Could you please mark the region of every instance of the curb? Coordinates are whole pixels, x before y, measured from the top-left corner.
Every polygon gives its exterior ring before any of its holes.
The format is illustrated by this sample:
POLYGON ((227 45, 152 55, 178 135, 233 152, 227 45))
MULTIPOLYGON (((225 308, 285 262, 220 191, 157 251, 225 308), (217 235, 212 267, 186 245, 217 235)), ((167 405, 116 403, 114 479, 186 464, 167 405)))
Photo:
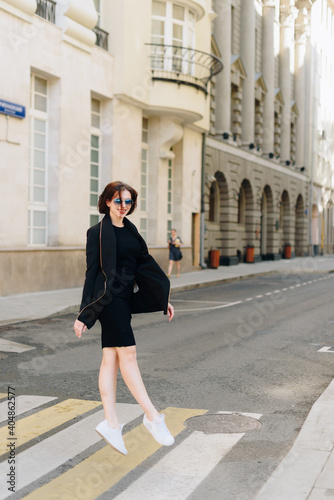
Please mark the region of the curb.
POLYGON ((333 416, 334 412, 334 379, 313 405, 292 447, 257 495, 254 500, 278 500, 287 499, 306 500, 314 488, 317 488, 317 480, 323 477, 332 477, 332 470, 326 470, 326 464, 333 452, 334 438, 333 416))
MULTIPOLYGON (((249 274, 247 275, 238 276, 227 278, 222 278, 212 281, 205 282, 199 283, 192 283, 184 285, 174 286, 171 290, 171 294, 178 292, 189 290, 202 288, 219 285, 224 283, 228 283, 236 281, 243 280, 251 278, 264 276, 274 274, 281 272, 278 270, 273 270, 271 271, 267 271, 249 274)), ((301 271, 294 273, 290 274, 325 274, 334 273, 334 269, 327 271, 301 271)))
MULTIPOLYGON (((226 283, 237 281, 279 273, 279 270, 275 269, 270 271, 256 272, 250 274, 231 277, 221 278, 214 280, 206 281, 199 283, 192 283, 181 285, 175 285, 171 286, 171 295, 179 292, 211 287, 220 285, 226 283)), ((0 327, 3 327, 7 325, 11 325, 25 322, 34 321, 41 319, 51 318, 68 314, 76 314, 79 312, 80 304, 78 303, 59 310, 51 314, 44 316, 29 317, 17 319, 13 318, 14 319, 0 321, 0 327)), ((313 271, 305 270, 307 271, 300 270, 295 273, 304 274, 310 274, 314 273, 321 274, 325 274, 334 273, 334 269, 324 271, 319 270, 313 271)))

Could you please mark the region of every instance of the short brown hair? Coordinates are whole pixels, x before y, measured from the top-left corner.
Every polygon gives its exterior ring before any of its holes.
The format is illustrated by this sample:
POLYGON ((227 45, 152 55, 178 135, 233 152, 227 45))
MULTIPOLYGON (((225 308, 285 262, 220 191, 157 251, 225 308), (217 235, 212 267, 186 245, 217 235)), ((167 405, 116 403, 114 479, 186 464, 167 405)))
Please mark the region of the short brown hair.
POLYGON ((101 214, 109 214, 110 209, 105 202, 112 199, 117 192, 120 198, 121 196, 121 192, 126 190, 130 192, 133 203, 127 215, 133 213, 137 205, 138 192, 133 188, 129 185, 123 182, 119 181, 114 182, 110 183, 105 187, 103 191, 99 197, 98 204, 98 209, 101 214))

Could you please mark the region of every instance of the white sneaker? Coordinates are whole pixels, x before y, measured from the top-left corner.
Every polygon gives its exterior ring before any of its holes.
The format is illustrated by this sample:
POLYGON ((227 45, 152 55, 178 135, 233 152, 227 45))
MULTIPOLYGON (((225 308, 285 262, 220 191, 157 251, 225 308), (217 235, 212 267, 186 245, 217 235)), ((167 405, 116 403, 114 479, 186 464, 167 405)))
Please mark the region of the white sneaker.
POLYGON ((159 416, 155 417, 152 422, 148 420, 146 414, 144 414, 143 423, 158 443, 165 446, 170 446, 174 444, 174 438, 169 431, 165 423, 164 418, 164 414, 160 414, 159 416))
POLYGON ((127 456, 127 452, 122 436, 122 431, 124 424, 120 424, 119 429, 114 429, 110 427, 107 420, 104 420, 95 428, 96 432, 109 444, 117 451, 127 456))

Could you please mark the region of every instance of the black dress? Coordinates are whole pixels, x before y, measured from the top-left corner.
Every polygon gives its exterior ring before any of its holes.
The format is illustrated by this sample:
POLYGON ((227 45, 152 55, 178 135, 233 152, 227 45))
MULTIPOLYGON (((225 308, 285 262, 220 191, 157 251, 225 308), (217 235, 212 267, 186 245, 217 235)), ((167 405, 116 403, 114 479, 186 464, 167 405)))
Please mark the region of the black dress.
POLYGON ((133 292, 135 277, 135 273, 137 265, 137 260, 141 254, 141 246, 138 239, 126 226, 122 227, 113 226, 116 238, 116 274, 111 291, 112 297, 108 304, 104 308, 99 317, 102 329, 101 335, 102 339, 102 348, 107 347, 114 347, 131 346, 136 344, 131 325, 131 299, 133 292))
POLYGON ((182 251, 181 253, 180 247, 176 247, 175 244, 176 239, 179 238, 181 245, 182 243, 182 239, 177 236, 175 240, 172 239, 172 237, 170 237, 169 242, 169 260, 173 261, 177 261, 176 262, 181 260, 183 256, 182 255, 182 251))

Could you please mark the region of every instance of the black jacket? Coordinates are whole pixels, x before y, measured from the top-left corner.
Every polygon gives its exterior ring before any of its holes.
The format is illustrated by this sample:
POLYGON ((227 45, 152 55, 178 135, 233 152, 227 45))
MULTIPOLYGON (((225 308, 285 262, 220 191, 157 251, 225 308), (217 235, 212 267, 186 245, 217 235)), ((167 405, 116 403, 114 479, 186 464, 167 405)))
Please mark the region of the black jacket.
MULTIPOLYGON (((104 307, 112 300, 112 291, 116 270, 116 238, 111 219, 108 213, 100 223, 88 229, 87 234, 86 255, 87 269, 78 319, 90 328, 94 325, 104 307)), ((132 294, 132 313, 137 313, 161 311, 167 314, 170 286, 169 279, 154 259, 148 252, 147 246, 134 224, 124 217, 124 223, 135 235, 139 240, 142 250, 135 274, 135 280, 139 288, 137 292, 132 294)))

